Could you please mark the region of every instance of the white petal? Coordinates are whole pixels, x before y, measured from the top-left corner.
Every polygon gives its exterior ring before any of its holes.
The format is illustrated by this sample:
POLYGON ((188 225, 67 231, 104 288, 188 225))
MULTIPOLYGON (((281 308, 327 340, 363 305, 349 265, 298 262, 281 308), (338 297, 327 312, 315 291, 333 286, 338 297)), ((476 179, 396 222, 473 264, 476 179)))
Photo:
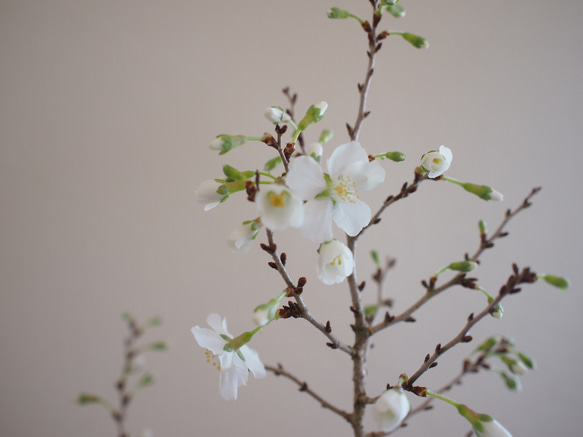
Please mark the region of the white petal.
POLYGON ((303 200, 310 200, 320 193, 325 190, 327 186, 321 166, 313 158, 303 155, 292 160, 288 174, 286 178, 286 183, 290 188, 294 192, 303 200))
POLYGON ((245 345, 244 345, 239 349, 245 358, 245 363, 247 367, 253 374, 254 378, 264 378, 266 375, 266 373, 264 365, 260 359, 258 353, 254 350, 245 345))
POLYGON ((385 170, 379 162, 378 160, 375 160, 371 162, 366 162, 363 166, 362 171, 357 174, 355 173, 350 176, 355 181, 358 191, 366 191, 370 190, 380 184, 385 180, 385 170))
POLYGON ((338 240, 332 240, 321 245, 319 251, 319 256, 317 266, 317 274, 319 279, 326 285, 331 285, 342 282, 348 276, 353 272, 354 266, 354 262, 353 255, 349 248, 338 240))
POLYGON ((219 390, 222 397, 227 400, 236 400, 237 398, 238 386, 246 385, 248 373, 246 369, 242 369, 234 367, 227 370, 221 370, 220 373, 219 390))
POLYGON ((318 244, 332 239, 333 235, 331 226, 332 218, 332 201, 328 198, 316 198, 308 201, 304 206, 304 221, 301 228, 303 236, 310 239, 314 242, 318 244))
POLYGON ((210 350, 213 354, 218 355, 222 354, 224 352, 224 348, 226 341, 220 337, 218 333, 212 330, 196 326, 191 329, 191 331, 200 347, 210 350))
POLYGON ((384 432, 390 432, 394 430, 399 426, 409 413, 411 407, 406 395, 399 390, 395 389, 390 389, 381 395, 377 400, 373 406, 373 417, 379 424, 379 425, 384 432))
POLYGON ((327 167, 331 177, 334 180, 341 176, 345 172, 346 168, 359 161, 364 162, 368 162, 368 155, 362 146, 356 141, 353 141, 337 147, 327 161, 327 167))
POLYGON ((216 313, 211 313, 207 318, 207 322, 211 328, 219 334, 228 335, 226 336, 232 337, 230 333, 228 332, 226 318, 222 319, 220 315, 216 313))
POLYGON ((302 225, 304 214, 302 200, 292 191, 282 185, 276 184, 272 184, 261 189, 260 193, 256 198, 256 205, 264 225, 272 230, 283 230, 291 226, 298 227, 302 225), (278 197, 278 204, 274 206, 272 195, 278 197))
POLYGON ((358 199, 353 202, 337 202, 333 210, 333 218, 336 224, 345 232, 350 236, 355 236, 368 224, 371 218, 371 211, 368 205, 358 199))
POLYGON ((513 437, 498 421, 494 420, 489 422, 480 422, 484 427, 484 432, 479 432, 481 433, 476 432, 479 437, 513 437))
POLYGON ((219 205, 221 201, 224 196, 216 192, 221 184, 213 180, 205 180, 200 184, 195 193, 196 198, 198 203, 205 205, 204 210, 207 211, 219 205))

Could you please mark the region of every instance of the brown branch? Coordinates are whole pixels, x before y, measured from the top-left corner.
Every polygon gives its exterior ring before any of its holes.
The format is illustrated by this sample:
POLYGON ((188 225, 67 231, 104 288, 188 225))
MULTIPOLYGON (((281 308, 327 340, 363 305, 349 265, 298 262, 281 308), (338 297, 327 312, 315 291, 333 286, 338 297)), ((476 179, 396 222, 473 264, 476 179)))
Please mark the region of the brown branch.
POLYGON ((330 341, 327 345, 334 349, 339 349, 351 355, 353 350, 347 345, 340 341, 332 332, 329 323, 325 325, 313 316, 308 309, 301 296, 305 282, 305 278, 296 285, 292 280, 285 266, 281 260, 281 256, 278 254, 277 247, 274 241, 273 233, 270 229, 266 229, 268 241, 268 245, 262 245, 263 250, 267 252, 271 255, 273 264, 287 286, 288 296, 293 297, 300 317, 306 320, 326 336, 330 341))
MULTIPOLYGON (((397 316, 386 318, 378 324, 370 328, 371 335, 396 323, 406 321, 410 321, 414 312, 427 302, 445 290, 454 285, 461 284, 465 281, 468 281, 464 273, 459 273, 452 278, 447 282, 439 287, 433 288, 425 294, 417 301, 402 313, 397 316)), ((466 259, 477 262, 484 251, 493 247, 495 240, 505 237, 507 234, 504 230, 510 220, 523 210, 531 206, 531 198, 542 189, 538 187, 533 189, 520 205, 513 210, 507 210, 505 214, 504 218, 496 230, 491 234, 489 238, 485 235, 481 234, 480 246, 472 256, 466 259)))
POLYGON ((288 371, 284 370, 280 363, 277 367, 266 365, 265 369, 272 372, 277 376, 284 376, 296 383, 300 388, 299 390, 308 394, 318 401, 322 407, 330 410, 339 415, 345 419, 350 422, 351 420, 351 414, 335 406, 329 402, 325 400, 319 395, 310 388, 306 382, 302 381, 288 371))

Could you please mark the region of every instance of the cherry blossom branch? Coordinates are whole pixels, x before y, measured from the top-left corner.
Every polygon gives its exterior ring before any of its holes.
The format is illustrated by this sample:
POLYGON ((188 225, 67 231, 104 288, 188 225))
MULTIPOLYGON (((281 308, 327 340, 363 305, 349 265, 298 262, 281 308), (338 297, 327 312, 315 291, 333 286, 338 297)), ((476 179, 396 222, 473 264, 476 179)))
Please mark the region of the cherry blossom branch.
POLYGON ((432 354, 427 354, 422 365, 419 368, 403 385, 403 389, 409 390, 415 392, 416 387, 413 384, 428 370, 438 365, 436 359, 459 343, 471 342, 472 338, 468 333, 472 327, 487 315, 489 315, 504 297, 510 294, 514 294, 521 291, 520 284, 536 282, 538 276, 527 267, 520 271, 515 263, 513 266, 513 273, 501 288, 498 295, 476 316, 472 313, 468 318, 466 323, 459 333, 446 344, 438 344, 432 354))
POLYGON ((265 369, 272 372, 277 376, 284 376, 296 383, 300 388, 299 390, 308 394, 318 401, 322 407, 330 410, 339 415, 350 422, 351 414, 337 407, 325 400, 311 389, 309 387, 307 383, 302 381, 298 378, 289 372, 283 369, 282 365, 279 363, 277 367, 266 365, 265 369))
MULTIPOLYGON (((372 335, 379 331, 399 322, 411 322, 415 320, 412 316, 413 313, 427 302, 445 290, 454 285, 461 284, 467 284, 472 281, 465 277, 465 273, 459 273, 444 284, 436 288, 431 288, 426 285, 428 291, 416 302, 398 316, 390 316, 387 312, 383 321, 369 328, 372 335)), ((532 205, 531 201, 532 197, 540 191, 540 186, 532 189, 529 194, 518 207, 513 210, 508 209, 505 214, 504 218, 494 232, 488 238, 485 232, 480 232, 480 245, 474 254, 470 257, 466 255, 468 260, 477 262, 484 251, 493 247, 495 240, 502 238, 508 235, 504 230, 509 221, 520 212, 532 205)))
POLYGON ((347 345, 340 341, 332 332, 331 326, 329 320, 325 325, 312 315, 308 309, 301 296, 303 288, 307 281, 305 277, 299 278, 297 286, 292 280, 285 266, 285 263, 287 258, 283 252, 280 256, 277 250, 277 246, 274 241, 273 233, 270 229, 266 229, 268 241, 268 245, 262 244, 261 248, 271 255, 273 261, 269 264, 272 268, 276 269, 286 284, 287 288, 288 296, 295 298, 295 303, 290 301, 290 306, 284 308, 284 317, 292 317, 296 318, 300 317, 306 320, 326 336, 330 341, 327 345, 333 349, 339 349, 351 355, 353 350, 347 345))
POLYGON ((380 50, 382 44, 379 41, 379 36, 377 36, 377 28, 382 18, 382 14, 376 14, 378 0, 370 0, 373 10, 372 26, 367 20, 361 23, 363 28, 368 36, 369 46, 367 51, 368 63, 365 78, 363 84, 359 83, 358 87, 360 95, 358 112, 354 127, 351 127, 347 122, 346 126, 351 140, 354 141, 358 139, 363 120, 370 114, 370 111, 366 111, 366 105, 367 97, 371 81, 374 71, 376 53, 380 50))

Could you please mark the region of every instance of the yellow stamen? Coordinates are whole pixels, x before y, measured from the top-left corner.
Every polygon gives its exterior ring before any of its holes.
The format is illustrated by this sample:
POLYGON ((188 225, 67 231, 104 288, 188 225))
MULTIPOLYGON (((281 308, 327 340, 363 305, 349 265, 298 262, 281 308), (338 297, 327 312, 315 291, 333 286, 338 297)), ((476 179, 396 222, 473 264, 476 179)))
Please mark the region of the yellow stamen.
POLYGON ((269 202, 273 207, 280 208, 284 208, 285 206, 285 198, 283 194, 284 193, 278 194, 274 192, 271 192, 268 194, 269 198, 269 202))
POLYGON ((217 356, 213 354, 208 348, 205 352, 206 358, 207 363, 210 363, 220 371, 221 367, 220 362, 217 356))
POLYGON ((340 200, 346 202, 355 203, 354 199, 359 197, 357 193, 356 185, 349 176, 343 178, 334 186, 334 190, 338 196, 340 200))

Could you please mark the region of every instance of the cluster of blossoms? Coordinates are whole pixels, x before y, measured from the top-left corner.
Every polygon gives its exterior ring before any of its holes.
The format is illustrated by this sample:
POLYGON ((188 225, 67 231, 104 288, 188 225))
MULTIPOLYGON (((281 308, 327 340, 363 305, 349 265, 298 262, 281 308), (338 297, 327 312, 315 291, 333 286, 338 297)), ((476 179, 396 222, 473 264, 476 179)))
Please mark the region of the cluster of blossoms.
MULTIPOLYGON (((323 146, 331 137, 330 131, 324 131, 319 140, 302 149, 303 153, 294 153, 294 149, 286 156, 282 153, 265 166, 265 171, 240 171, 228 165, 223 166, 224 177, 201 182, 196 194, 198 202, 208 211, 223 203, 234 193, 247 192, 249 200, 255 203, 256 217, 245 221, 228 235, 228 244, 236 252, 247 253, 263 226, 271 232, 297 228, 303 236, 318 246, 317 277, 326 285, 339 284, 354 272, 354 255, 349 247, 334 237, 333 223, 348 236, 355 237, 370 223, 372 216, 371 208, 360 199, 360 193, 373 189, 385 180, 386 173, 380 161, 387 158, 397 162, 405 159, 401 152, 389 152, 375 157, 368 154, 358 141, 351 141, 336 147, 322 165, 323 146), (280 176, 273 176, 270 171, 282 162, 287 165, 280 176)), ((255 309, 254 317, 257 327, 234 338, 227 330, 226 321, 217 314, 211 314, 206 321, 212 329, 196 326, 191 330, 199 345, 206 349, 207 361, 213 363, 220 372, 220 394, 226 399, 236 399, 239 386, 246 385, 250 371, 257 379, 265 376, 265 368, 257 353, 246 345, 257 331, 279 317, 280 301, 288 294, 284 293, 255 309)), ((442 146, 423 155, 417 171, 429 178, 454 182, 486 200, 501 200, 502 196, 488 187, 462 183, 442 176, 451 166, 453 156, 449 148, 442 146)), ((372 414, 383 431, 390 432, 399 427, 410 412, 411 407, 404 390, 395 386, 377 398, 372 414)), ((265 117, 279 129, 280 124, 291 126, 294 130, 292 147, 302 131, 323 118, 328 104, 323 102, 311 106, 297 125, 281 107, 268 107, 264 113, 265 117)), ((260 141, 270 145, 274 139, 268 133, 260 137, 220 135, 211 143, 211 148, 223 154, 250 141, 260 141)), ((447 268, 454 270, 473 269, 477 263, 451 263, 447 268)), ((486 421, 485 428, 495 426, 486 421)))

